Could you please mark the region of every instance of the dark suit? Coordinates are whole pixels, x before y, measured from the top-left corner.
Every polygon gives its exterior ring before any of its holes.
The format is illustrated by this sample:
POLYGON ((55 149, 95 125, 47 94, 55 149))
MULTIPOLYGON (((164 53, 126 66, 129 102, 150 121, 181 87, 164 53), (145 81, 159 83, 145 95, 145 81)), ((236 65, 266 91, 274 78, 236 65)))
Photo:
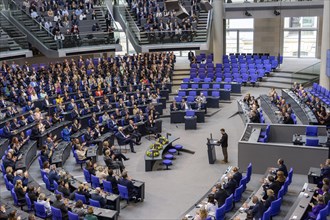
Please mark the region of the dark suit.
POLYGON ((14 170, 15 168, 15 163, 12 159, 8 159, 6 156, 2 162, 5 168, 5 169, 9 166, 13 168, 14 170))
POLYGON ((130 197, 135 197, 140 198, 140 194, 139 192, 134 186, 133 182, 127 179, 121 178, 120 180, 119 178, 118 184, 122 185, 127 187, 128 191, 129 198, 130 197))
POLYGON ((53 202, 52 206, 56 208, 61 210, 62 215, 62 219, 68 219, 68 209, 65 204, 61 201, 56 200, 56 201, 53 202))
POLYGON ((34 201, 37 201, 37 199, 39 195, 40 194, 35 191, 29 191, 28 193, 28 197, 29 197, 33 205, 34 201))
POLYGON ((273 196, 269 197, 268 197, 264 203, 263 205, 264 207, 263 206, 264 210, 263 208, 264 212, 268 210, 267 209, 270 207, 271 203, 275 200, 275 197, 273 196))
POLYGON ((177 104, 177 102, 174 106, 173 102, 170 106, 170 111, 176 111, 180 110, 180 105, 177 104))
POLYGON ((289 176, 288 175, 288 173, 287 168, 285 164, 280 165, 279 168, 275 171, 277 172, 278 171, 282 171, 283 172, 285 177, 289 176))
POLYGON ((119 144, 120 143, 119 145, 122 145, 129 144, 130 146, 131 151, 134 152, 134 144, 136 144, 134 140, 133 140, 131 136, 130 137, 126 137, 126 135, 125 135, 121 132, 117 132, 115 135, 118 140, 119 144))
POLYGON ((215 200, 218 202, 218 207, 220 207, 224 204, 226 199, 228 196, 227 192, 225 191, 227 190, 221 189, 220 189, 216 191, 214 195, 215 200))
POLYGON ((228 137, 227 133, 224 133, 221 138, 219 142, 220 142, 221 145, 224 158, 224 162, 226 162, 227 164, 228 160, 228 154, 227 150, 228 144, 228 137))
POLYGON ((101 196, 101 195, 94 193, 95 194, 91 194, 91 199, 98 201, 99 201, 101 208, 104 208, 106 205, 106 201, 107 203, 106 199, 101 196))
POLYGON ((3 129, 3 136, 7 138, 11 138, 12 137, 12 133, 10 127, 5 126, 3 129))
POLYGON ((276 195, 277 196, 279 191, 281 188, 281 186, 278 181, 275 181, 273 182, 268 185, 268 184, 263 186, 263 188, 265 192, 264 196, 263 197, 264 201, 265 200, 268 198, 267 193, 266 194, 267 189, 272 189, 274 191, 274 195, 276 195))
POLYGON ((263 203, 259 201, 253 206, 250 206, 250 208, 252 215, 254 219, 261 219, 263 215, 263 209, 264 211, 263 204, 263 203))
POLYGON ((242 178, 242 174, 240 172, 236 172, 233 176, 233 180, 234 178, 236 182, 238 185, 236 186, 238 186, 240 182, 242 178))
POLYGON ((112 186, 112 189, 115 194, 118 194, 118 185, 117 187, 118 182, 116 178, 113 176, 111 176, 109 175, 106 180, 110 182, 111 182, 112 186))
POLYGON ((53 182, 55 181, 58 182, 60 178, 59 174, 55 171, 51 170, 48 175, 49 183, 50 181, 51 186, 53 186, 53 182))
POLYGON ((141 140, 141 135, 142 137, 141 133, 139 133, 137 129, 134 128, 134 125, 128 125, 127 130, 130 135, 136 138, 136 142, 140 142, 141 140))
POLYGON ((237 183, 235 179, 231 179, 228 183, 223 186, 229 196, 230 194, 231 196, 232 192, 233 194, 237 186, 237 183))
POLYGON ((34 127, 33 126, 31 135, 30 139, 33 140, 37 140, 38 136, 42 134, 41 133, 39 129, 40 128, 34 127))

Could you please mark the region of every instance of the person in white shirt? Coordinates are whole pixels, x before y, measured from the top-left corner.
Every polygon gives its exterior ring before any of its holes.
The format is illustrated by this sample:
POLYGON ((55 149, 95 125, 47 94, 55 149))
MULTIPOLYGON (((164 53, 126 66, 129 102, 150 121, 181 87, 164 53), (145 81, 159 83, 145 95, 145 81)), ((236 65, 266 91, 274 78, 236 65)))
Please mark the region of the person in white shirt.
POLYGON ((51 213, 50 198, 45 199, 47 198, 46 197, 44 193, 41 193, 38 198, 37 201, 39 203, 45 206, 45 209, 48 215, 49 214, 51 213))
POLYGON ((35 19, 40 16, 38 14, 37 12, 32 10, 31 15, 32 18, 35 19))
POLYGON ((56 40, 57 46, 59 49, 62 48, 63 48, 63 44, 64 36, 61 32, 56 32, 55 36, 54 37, 55 42, 56 40))
POLYGON ((214 197, 214 194, 209 194, 208 197, 208 201, 206 205, 205 206, 206 211, 208 212, 208 216, 212 216, 215 217, 216 210, 218 207, 216 203, 216 201, 214 197))

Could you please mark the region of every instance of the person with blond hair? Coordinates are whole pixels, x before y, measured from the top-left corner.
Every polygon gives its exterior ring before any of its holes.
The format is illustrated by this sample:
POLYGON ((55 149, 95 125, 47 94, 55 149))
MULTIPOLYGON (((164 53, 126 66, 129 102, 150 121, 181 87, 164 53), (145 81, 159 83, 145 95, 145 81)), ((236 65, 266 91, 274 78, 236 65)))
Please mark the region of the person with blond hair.
POLYGON ((22 180, 17 180, 15 186, 14 190, 16 194, 18 202, 24 204, 25 204, 26 200, 25 202, 25 194, 27 189, 26 185, 24 188, 23 185, 22 180))
POLYGON ((202 206, 198 212, 196 214, 194 218, 194 220, 205 220, 207 218, 208 214, 208 213, 204 206, 202 206))
POLYGON ((267 196, 267 199, 265 200, 261 200, 263 201, 264 211, 264 212, 269 208, 271 204, 275 199, 274 191, 272 189, 268 189, 266 192, 267 196))
POLYGON ((37 201, 39 203, 43 205, 44 205, 46 213, 49 214, 51 213, 50 198, 47 198, 46 200, 46 195, 44 193, 40 193, 38 198, 37 201))

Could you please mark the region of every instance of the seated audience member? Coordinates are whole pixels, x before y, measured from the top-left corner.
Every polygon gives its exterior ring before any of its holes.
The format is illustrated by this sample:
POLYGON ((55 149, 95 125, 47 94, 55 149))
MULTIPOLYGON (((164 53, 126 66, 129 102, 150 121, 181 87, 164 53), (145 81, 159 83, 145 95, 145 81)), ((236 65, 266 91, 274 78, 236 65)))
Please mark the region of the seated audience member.
POLYGON ((41 160, 44 164, 45 161, 50 161, 51 159, 52 154, 52 150, 49 150, 47 146, 45 145, 44 145, 41 150, 40 155, 41 160))
POLYGON ((9 121, 8 120, 5 124, 5 126, 3 128, 3 137, 7 138, 11 138, 12 136, 16 134, 15 130, 13 130, 12 131, 11 126, 9 121))
POLYGON ((256 111, 255 110, 251 110, 249 118, 250 118, 251 123, 260 123, 260 117, 258 117, 258 115, 256 111))
POLYGON ((44 193, 40 193, 39 198, 38 196, 37 202, 45 206, 45 210, 47 214, 51 214, 50 198, 46 198, 46 195, 44 193))
POLYGON ((120 141, 125 144, 129 144, 130 146, 131 151, 132 153, 136 153, 134 149, 134 144, 137 144, 130 135, 126 135, 123 133, 123 129, 124 128, 120 127, 119 126, 118 131, 115 135, 119 141, 120 139, 120 141))
POLYGON ((86 162, 86 166, 85 168, 90 174, 95 176, 96 169, 97 165, 96 163, 92 164, 94 163, 90 160, 87 160, 86 162))
POLYGON ((172 111, 176 111, 180 110, 180 105, 178 104, 177 103, 174 99, 172 103, 170 106, 170 110, 172 111))
POLYGON ((324 199, 322 195, 318 195, 316 201, 315 205, 314 203, 310 203, 309 205, 310 205, 312 209, 309 213, 308 211, 308 217, 305 219, 309 220, 313 220, 316 219, 318 214, 319 214, 320 210, 321 210, 326 207, 326 204, 324 203, 324 199))
POLYGON ((265 181, 263 185, 264 193, 263 199, 266 200, 268 198, 267 194, 267 190, 269 189, 273 190, 275 195, 277 195, 279 190, 280 190, 281 186, 279 182, 274 180, 276 179, 273 177, 275 176, 269 175, 265 181))
POLYGON ((114 145, 110 148, 111 155, 110 153, 111 157, 113 155, 115 155, 115 160, 118 160, 122 162, 123 160, 126 161, 130 159, 127 157, 119 151, 118 151, 114 145))
POLYGON ((13 185, 15 185, 18 180, 22 181, 23 186, 27 186, 28 184, 28 178, 29 176, 27 171, 24 172, 24 174, 22 170, 17 170, 16 172, 16 176, 15 176, 13 181, 13 185))
POLYGON ((24 204, 26 203, 25 196, 25 194, 27 190, 27 186, 23 186, 23 184, 21 180, 17 180, 15 184, 14 185, 14 190, 16 194, 18 202, 24 204))
POLYGON ((272 173, 276 174, 278 172, 276 171, 281 171, 283 172, 285 177, 289 176, 288 175, 288 173, 286 165, 284 164, 284 160, 282 159, 278 159, 277 164, 278 164, 278 168, 272 173))
POLYGON ((106 180, 110 182, 111 182, 113 193, 118 194, 119 192, 118 193, 118 188, 117 183, 118 185, 118 181, 115 176, 113 172, 113 170, 108 168, 108 175, 106 180))
POLYGON ((324 164, 320 164, 321 170, 321 178, 324 179, 322 178, 326 178, 330 179, 330 159, 327 159, 324 164))
POLYGON ((208 216, 211 216, 215 218, 216 209, 218 208, 218 204, 217 206, 216 201, 214 197, 214 194, 209 194, 208 196, 208 200, 206 206, 205 204, 205 208, 208 214, 208 216))
POLYGON ((2 162, 6 170, 7 167, 10 167, 15 168, 16 160, 17 162, 17 157, 14 156, 12 152, 9 151, 6 156, 3 160, 2 162))
POLYGON ((62 193, 64 198, 69 198, 71 195, 70 186, 69 188, 69 183, 65 181, 63 180, 65 179, 60 179, 59 181, 58 188, 57 190, 62 193))
POLYGON ((78 189, 76 191, 77 194, 84 195, 86 199, 86 201, 89 201, 89 199, 91 196, 88 190, 89 186, 88 188, 88 185, 80 184, 78 187, 78 189))
POLYGON ((238 167, 234 167, 232 170, 233 174, 233 180, 234 178, 236 182, 239 186, 239 184, 242 178, 242 175, 239 171, 238 167))
POLYGON ((83 206, 83 202, 80 200, 78 200, 75 204, 74 208, 71 210, 75 213, 78 214, 79 218, 79 220, 83 220, 87 212, 85 208, 83 206))
POLYGON ((97 220, 98 219, 97 216, 94 215, 94 211, 92 206, 89 206, 87 210, 87 213, 84 218, 86 220, 97 220))
POLYGON ((122 173, 125 168, 125 167, 121 161, 116 161, 115 158, 115 154, 111 155, 111 152, 109 148, 108 150, 106 150, 104 158, 104 161, 107 167, 111 169, 120 169, 120 170, 122 173))
POLYGON ((40 187, 37 188, 33 186, 28 186, 28 191, 27 189, 28 196, 30 199, 32 204, 33 204, 35 200, 36 202, 38 198, 40 193, 41 189, 40 187))
POLYGON ((264 211, 263 204, 259 199, 257 196, 253 196, 252 198, 252 203, 254 204, 250 206, 249 207, 247 203, 242 204, 244 205, 242 206, 247 209, 247 213, 250 214, 253 219, 261 219, 263 215, 263 209, 264 211))
POLYGON ((148 121, 147 119, 145 126, 146 124, 146 128, 149 133, 154 135, 156 139, 159 135, 158 133, 157 135, 157 129, 156 124, 154 118, 150 115, 149 114, 148 121))
POLYGON ((102 166, 98 166, 96 169, 95 176, 99 178, 100 184, 104 183, 103 182, 103 179, 104 181, 107 177, 108 176, 107 169, 106 169, 102 166))
POLYGON ((136 138, 137 145, 138 144, 140 144, 142 134, 141 136, 141 134, 138 130, 138 127, 135 125, 133 120, 129 120, 129 125, 127 126, 127 130, 128 132, 131 136, 136 138))
POLYGON ((14 177, 15 177, 13 172, 13 168, 11 166, 7 166, 6 169, 6 176, 9 182, 13 183, 14 177))
POLYGON ((122 173, 122 177, 118 180, 118 184, 122 185, 127 187, 128 192, 128 196, 131 198, 135 199, 135 203, 136 202, 140 201, 141 196, 139 191, 134 185, 132 181, 132 178, 128 176, 127 171, 125 171, 122 173))
POLYGON ((87 158, 86 154, 88 149, 87 148, 82 146, 83 145, 78 145, 76 151, 77 156, 79 160, 86 160, 87 158))
POLYGON ((60 210, 62 215, 62 219, 63 219, 67 220, 68 218, 68 210, 67 206, 68 204, 68 200, 66 200, 62 201, 62 195, 60 194, 56 194, 56 199, 52 204, 53 207, 58 209, 60 210))
POLYGON ((62 131, 62 140, 65 141, 70 141, 71 128, 70 128, 66 125, 64 129, 62 131))
POLYGON ((225 183, 223 187, 226 191, 228 195, 232 195, 230 194, 234 193, 235 189, 236 189, 238 184, 234 178, 233 179, 233 175, 229 174, 228 177, 228 182, 226 184, 225 183))
POLYGON ((60 179, 60 176, 56 169, 56 165, 54 164, 53 163, 50 167, 50 172, 48 174, 48 178, 51 186, 55 185, 54 184, 54 181, 58 183, 60 179))
POLYGON ((294 124, 293 118, 291 116, 288 112, 286 112, 284 117, 283 120, 283 124, 294 124))
POLYGON ((104 191, 103 193, 100 187, 97 187, 91 194, 91 199, 98 201, 100 204, 101 208, 110 208, 107 205, 107 201, 105 197, 104 199, 105 194, 104 191))
POLYGON ((266 192, 267 196, 267 199, 266 200, 262 200, 264 209, 264 212, 267 211, 267 210, 270 206, 271 204, 275 199, 274 191, 272 189, 268 189, 266 192))
POLYGON ((202 206, 196 214, 194 218, 194 220, 206 220, 206 219, 208 215, 208 213, 204 206, 202 206))
POLYGON ((5 204, 1 204, 0 207, 0 219, 3 220, 7 220, 9 217, 7 213, 6 208, 5 209, 6 205, 5 204))

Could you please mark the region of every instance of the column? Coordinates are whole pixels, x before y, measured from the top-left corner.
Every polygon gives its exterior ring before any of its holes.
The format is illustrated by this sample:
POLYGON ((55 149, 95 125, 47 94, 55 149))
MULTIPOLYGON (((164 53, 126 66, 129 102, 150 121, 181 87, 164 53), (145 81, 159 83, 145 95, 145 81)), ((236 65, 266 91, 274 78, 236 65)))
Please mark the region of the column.
POLYGON ((210 50, 213 50, 214 59, 214 63, 222 63, 222 59, 224 48, 223 39, 224 35, 223 30, 223 15, 224 11, 223 4, 223 0, 213 0, 213 12, 211 36, 210 50))
POLYGON ((278 54, 282 54, 283 42, 283 31, 284 21, 285 20, 280 17, 275 17, 277 18, 264 18, 260 19, 256 18, 254 20, 254 35, 253 52, 256 53, 269 53, 270 55, 277 56, 278 54))
POLYGON ((328 89, 330 88, 330 77, 327 76, 326 71, 326 67, 327 63, 326 62, 327 50, 330 49, 330 17, 329 13, 330 9, 330 1, 324 1, 323 16, 323 20, 322 37, 321 56, 321 62, 320 77, 319 84, 324 87, 328 89))

